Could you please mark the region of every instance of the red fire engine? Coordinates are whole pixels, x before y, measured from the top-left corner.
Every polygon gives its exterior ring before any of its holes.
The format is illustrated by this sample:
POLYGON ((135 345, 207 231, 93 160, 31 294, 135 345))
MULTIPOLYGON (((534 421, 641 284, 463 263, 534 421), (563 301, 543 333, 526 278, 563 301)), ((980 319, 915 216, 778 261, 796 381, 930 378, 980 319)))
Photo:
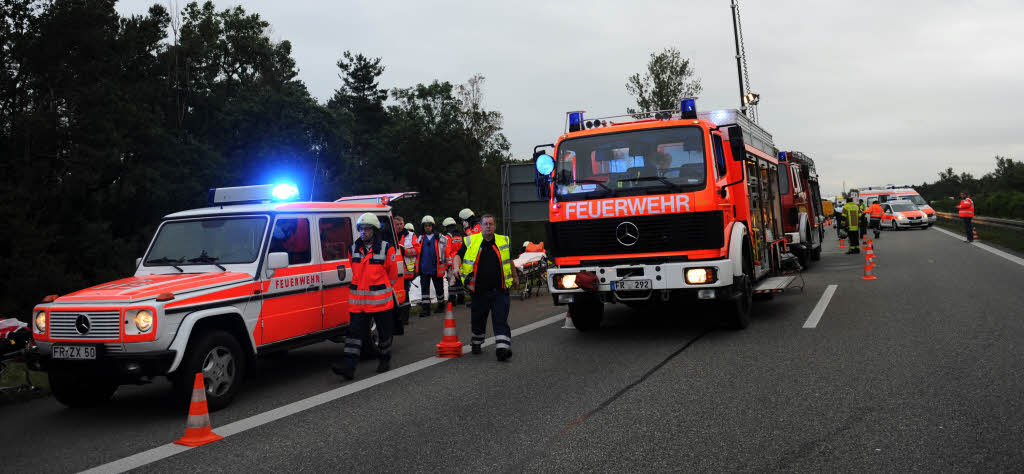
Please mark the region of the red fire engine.
POLYGON ((817 174, 813 160, 803 153, 796 151, 778 153, 779 169, 779 181, 782 209, 782 219, 787 245, 791 252, 797 256, 802 267, 807 268, 811 260, 820 260, 825 229, 824 223, 825 215, 822 205, 817 174))
POLYGON ((781 170, 771 135, 734 109, 697 113, 695 99, 683 99, 679 110, 650 112, 638 120, 634 115, 589 119, 581 112, 568 112, 568 129, 556 143, 535 147, 538 191, 549 204, 548 242, 558 268, 549 271, 549 284, 555 304, 568 304, 575 327, 585 332, 600 325, 605 303, 622 302, 632 306, 690 299, 714 300, 722 306, 723 323, 732 328, 744 328, 749 324, 753 294, 787 288, 793 276, 777 276, 785 246, 778 174, 781 170))

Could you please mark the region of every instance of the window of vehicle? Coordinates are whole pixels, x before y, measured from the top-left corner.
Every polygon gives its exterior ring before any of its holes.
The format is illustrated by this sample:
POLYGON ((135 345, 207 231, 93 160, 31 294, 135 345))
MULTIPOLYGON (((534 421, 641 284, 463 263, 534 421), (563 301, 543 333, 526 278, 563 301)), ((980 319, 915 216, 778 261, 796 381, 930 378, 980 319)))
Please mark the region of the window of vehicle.
POLYGON ((310 236, 310 230, 308 218, 280 218, 275 222, 270 244, 269 252, 284 252, 288 253, 290 265, 311 263, 310 236))
POLYGON ((714 133, 712 137, 714 155, 715 159, 716 176, 719 180, 726 174, 726 164, 723 147, 723 142, 720 134, 714 133))
POLYGON ((783 172, 779 174, 779 184, 780 194, 783 195, 789 194, 790 190, 789 181, 789 172, 783 172))
MULTIPOLYGON (((395 238, 394 229, 393 225, 389 216, 383 215, 379 215, 378 217, 381 224, 381 236, 382 240, 387 242, 393 246, 395 246, 396 239, 395 238)), ((437 227, 435 225, 435 230, 437 227)))
POLYGON ((268 219, 262 215, 251 217, 223 217, 185 221, 170 221, 161 226, 144 262, 144 266, 189 265, 234 264, 252 263, 257 260, 262 243, 268 219))
POLYGON ((793 188, 794 192, 798 193, 803 191, 799 173, 799 166, 793 165, 791 164, 789 167, 790 174, 793 184, 793 188))
POLYGON ((319 223, 320 238, 322 255, 322 261, 327 262, 348 259, 349 255, 350 249, 354 241, 351 220, 349 217, 339 217, 337 218, 320 218, 319 223))
POLYGON ((564 200, 585 199, 595 195, 647 194, 671 192, 691 192, 704 188, 706 179, 705 150, 702 128, 687 126, 680 127, 613 133, 578 138, 562 141, 556 153, 557 160, 556 167, 557 192, 564 200))
POLYGON ((920 195, 916 194, 910 195, 904 195, 898 196, 902 199, 908 200, 914 204, 918 206, 928 205, 927 201, 924 200, 920 195))
POLYGON ((890 206, 893 211, 899 212, 914 211, 918 208, 912 203, 908 201, 891 201, 890 206))

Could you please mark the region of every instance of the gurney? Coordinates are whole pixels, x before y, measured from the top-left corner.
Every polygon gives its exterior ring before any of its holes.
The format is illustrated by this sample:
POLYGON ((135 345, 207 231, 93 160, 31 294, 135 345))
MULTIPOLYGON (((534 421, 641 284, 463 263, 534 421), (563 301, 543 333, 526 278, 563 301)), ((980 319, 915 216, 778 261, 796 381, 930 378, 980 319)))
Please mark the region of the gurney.
POLYGON ((540 251, 528 251, 533 249, 527 247, 527 251, 523 252, 520 256, 513 260, 513 265, 519 274, 519 278, 521 285, 519 292, 521 300, 533 296, 535 290, 539 295, 542 290, 547 287, 547 270, 549 263, 546 253, 543 249, 543 245, 539 244, 540 251))

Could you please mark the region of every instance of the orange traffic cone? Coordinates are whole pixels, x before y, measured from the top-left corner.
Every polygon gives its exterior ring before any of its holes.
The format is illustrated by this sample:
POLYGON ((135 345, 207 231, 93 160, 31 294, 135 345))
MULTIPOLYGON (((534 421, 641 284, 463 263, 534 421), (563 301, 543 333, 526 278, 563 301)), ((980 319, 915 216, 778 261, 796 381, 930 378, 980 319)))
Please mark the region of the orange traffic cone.
POLYGON ((839 249, 846 248, 848 247, 846 246, 843 238, 840 238, 839 241, 839 249))
POLYGON ((972 230, 972 236, 974 241, 979 241, 980 239, 975 229, 973 227, 972 230))
POLYGON ((875 254, 872 246, 868 245, 866 248, 865 253, 865 257, 866 261, 870 261, 872 267, 876 266, 875 265, 875 254))
POLYGON ((462 355, 463 345, 459 340, 456 331, 456 326, 453 311, 453 306, 451 302, 447 304, 442 341, 435 346, 438 348, 437 357, 448 358, 460 357, 462 355))
POLYGON ((185 436, 173 442, 176 444, 193 447, 200 446, 223 439, 223 437, 212 432, 206 399, 205 394, 205 389, 202 372, 196 374, 191 402, 186 427, 185 436))
POLYGON ((862 278, 862 280, 877 280, 877 278, 873 275, 872 270, 873 266, 866 262, 864 266, 864 274, 862 278))

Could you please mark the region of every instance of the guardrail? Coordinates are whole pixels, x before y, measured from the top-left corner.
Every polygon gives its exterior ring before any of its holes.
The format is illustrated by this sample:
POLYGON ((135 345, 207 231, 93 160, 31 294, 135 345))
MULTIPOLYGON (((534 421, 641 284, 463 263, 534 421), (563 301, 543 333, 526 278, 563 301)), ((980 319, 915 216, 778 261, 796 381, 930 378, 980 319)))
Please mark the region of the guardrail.
MULTIPOLYGON (((972 220, 973 223, 990 225, 1018 230, 1024 230, 1024 221, 979 216, 975 216, 972 220)), ((948 219, 960 219, 956 214, 936 211, 936 214, 940 217, 948 219)))

